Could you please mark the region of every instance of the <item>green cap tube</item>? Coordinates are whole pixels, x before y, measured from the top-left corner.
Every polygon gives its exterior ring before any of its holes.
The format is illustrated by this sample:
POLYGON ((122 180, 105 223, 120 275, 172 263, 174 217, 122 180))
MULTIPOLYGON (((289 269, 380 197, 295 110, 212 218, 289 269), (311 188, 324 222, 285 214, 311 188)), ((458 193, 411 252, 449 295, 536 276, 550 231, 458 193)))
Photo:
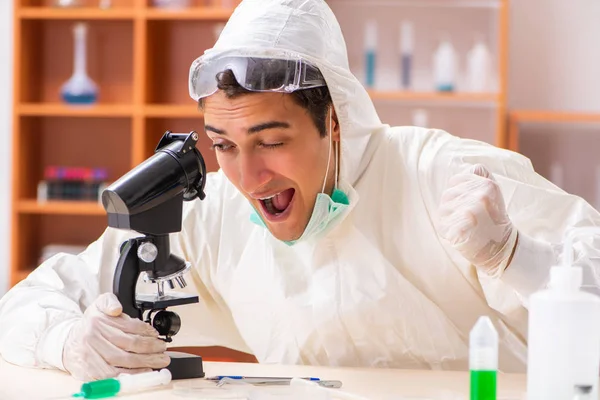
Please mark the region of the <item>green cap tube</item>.
POLYGON ((470 385, 470 400, 496 400, 497 392, 498 347, 498 335, 490 318, 486 316, 480 317, 470 333, 469 353, 470 385))
POLYGON ((112 378, 101 380, 84 383, 81 388, 81 392, 74 397, 82 397, 86 399, 101 399, 116 396, 119 392, 121 388, 121 385, 118 379, 112 378))

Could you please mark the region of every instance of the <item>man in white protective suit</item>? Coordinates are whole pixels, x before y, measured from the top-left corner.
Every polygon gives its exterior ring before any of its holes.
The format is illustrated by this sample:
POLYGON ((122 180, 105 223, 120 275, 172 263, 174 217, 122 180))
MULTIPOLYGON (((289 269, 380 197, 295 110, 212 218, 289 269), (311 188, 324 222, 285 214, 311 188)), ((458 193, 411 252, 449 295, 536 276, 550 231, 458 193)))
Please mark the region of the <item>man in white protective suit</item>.
MULTIPOLYGON (((468 365, 468 333, 480 315, 489 315, 499 333, 499 364, 502 371, 521 372, 526 369, 528 296, 547 285, 550 267, 560 263, 565 235, 571 227, 600 225, 600 214, 582 199, 562 191, 536 173, 528 159, 516 153, 433 129, 388 126, 381 122, 365 89, 350 72, 344 38, 334 15, 323 0, 244 0, 230 19, 215 46, 193 63, 190 70, 190 94, 204 111, 206 133, 213 142, 220 170, 207 176, 206 199, 184 203, 183 231, 172 235, 172 252, 193 263, 187 278, 191 289, 199 294, 200 304, 187 306, 181 329, 198 346, 218 345, 249 352, 263 363, 426 369, 466 369, 468 365)), ((47 260, 0 300, 0 354, 9 362, 30 367, 62 369, 83 380, 113 376, 125 369, 132 372, 167 366, 164 344, 148 324, 122 314, 119 302, 110 292, 120 244, 136 233, 109 228, 80 255, 59 254, 47 260)), ((600 250, 589 237, 575 240, 576 262, 584 267, 584 284, 597 288, 600 250)))

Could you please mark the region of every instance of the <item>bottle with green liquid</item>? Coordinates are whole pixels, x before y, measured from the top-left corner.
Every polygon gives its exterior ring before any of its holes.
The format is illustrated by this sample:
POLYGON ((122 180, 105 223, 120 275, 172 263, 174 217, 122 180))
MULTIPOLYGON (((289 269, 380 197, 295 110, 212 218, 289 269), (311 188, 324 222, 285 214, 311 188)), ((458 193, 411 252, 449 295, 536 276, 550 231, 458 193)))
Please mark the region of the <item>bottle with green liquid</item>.
POLYGON ((497 400, 497 380, 498 358, 498 335, 490 318, 486 316, 482 316, 478 320, 470 332, 469 349, 470 391, 470 400, 497 400))

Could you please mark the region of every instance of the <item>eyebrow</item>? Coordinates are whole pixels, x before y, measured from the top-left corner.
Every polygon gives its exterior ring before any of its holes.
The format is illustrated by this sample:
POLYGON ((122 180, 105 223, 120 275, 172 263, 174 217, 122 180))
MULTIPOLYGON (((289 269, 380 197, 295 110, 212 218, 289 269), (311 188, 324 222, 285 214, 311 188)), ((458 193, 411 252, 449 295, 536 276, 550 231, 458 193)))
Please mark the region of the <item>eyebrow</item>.
MULTIPOLYGON (((279 128, 290 129, 290 124, 286 122, 278 121, 271 121, 267 122, 253 126, 248 129, 248 134, 252 134, 260 132, 265 130, 279 128)), ((225 131, 214 127, 210 125, 205 125, 205 131, 210 131, 220 135, 226 135, 225 131)))

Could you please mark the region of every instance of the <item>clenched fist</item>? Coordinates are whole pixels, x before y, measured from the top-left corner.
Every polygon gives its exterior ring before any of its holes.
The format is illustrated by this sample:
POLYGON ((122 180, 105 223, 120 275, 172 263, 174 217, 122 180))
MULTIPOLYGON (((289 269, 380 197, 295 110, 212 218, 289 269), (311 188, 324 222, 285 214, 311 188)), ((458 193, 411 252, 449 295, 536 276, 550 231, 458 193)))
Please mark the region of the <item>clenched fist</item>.
POLYGON ((448 186, 442 196, 439 211, 438 232, 443 237, 469 261, 475 266, 489 274, 497 273, 499 267, 508 263, 516 245, 517 237, 517 230, 513 225, 507 213, 504 200, 499 186, 495 179, 483 166, 478 164, 473 166, 468 172, 455 175, 449 181, 448 186))

